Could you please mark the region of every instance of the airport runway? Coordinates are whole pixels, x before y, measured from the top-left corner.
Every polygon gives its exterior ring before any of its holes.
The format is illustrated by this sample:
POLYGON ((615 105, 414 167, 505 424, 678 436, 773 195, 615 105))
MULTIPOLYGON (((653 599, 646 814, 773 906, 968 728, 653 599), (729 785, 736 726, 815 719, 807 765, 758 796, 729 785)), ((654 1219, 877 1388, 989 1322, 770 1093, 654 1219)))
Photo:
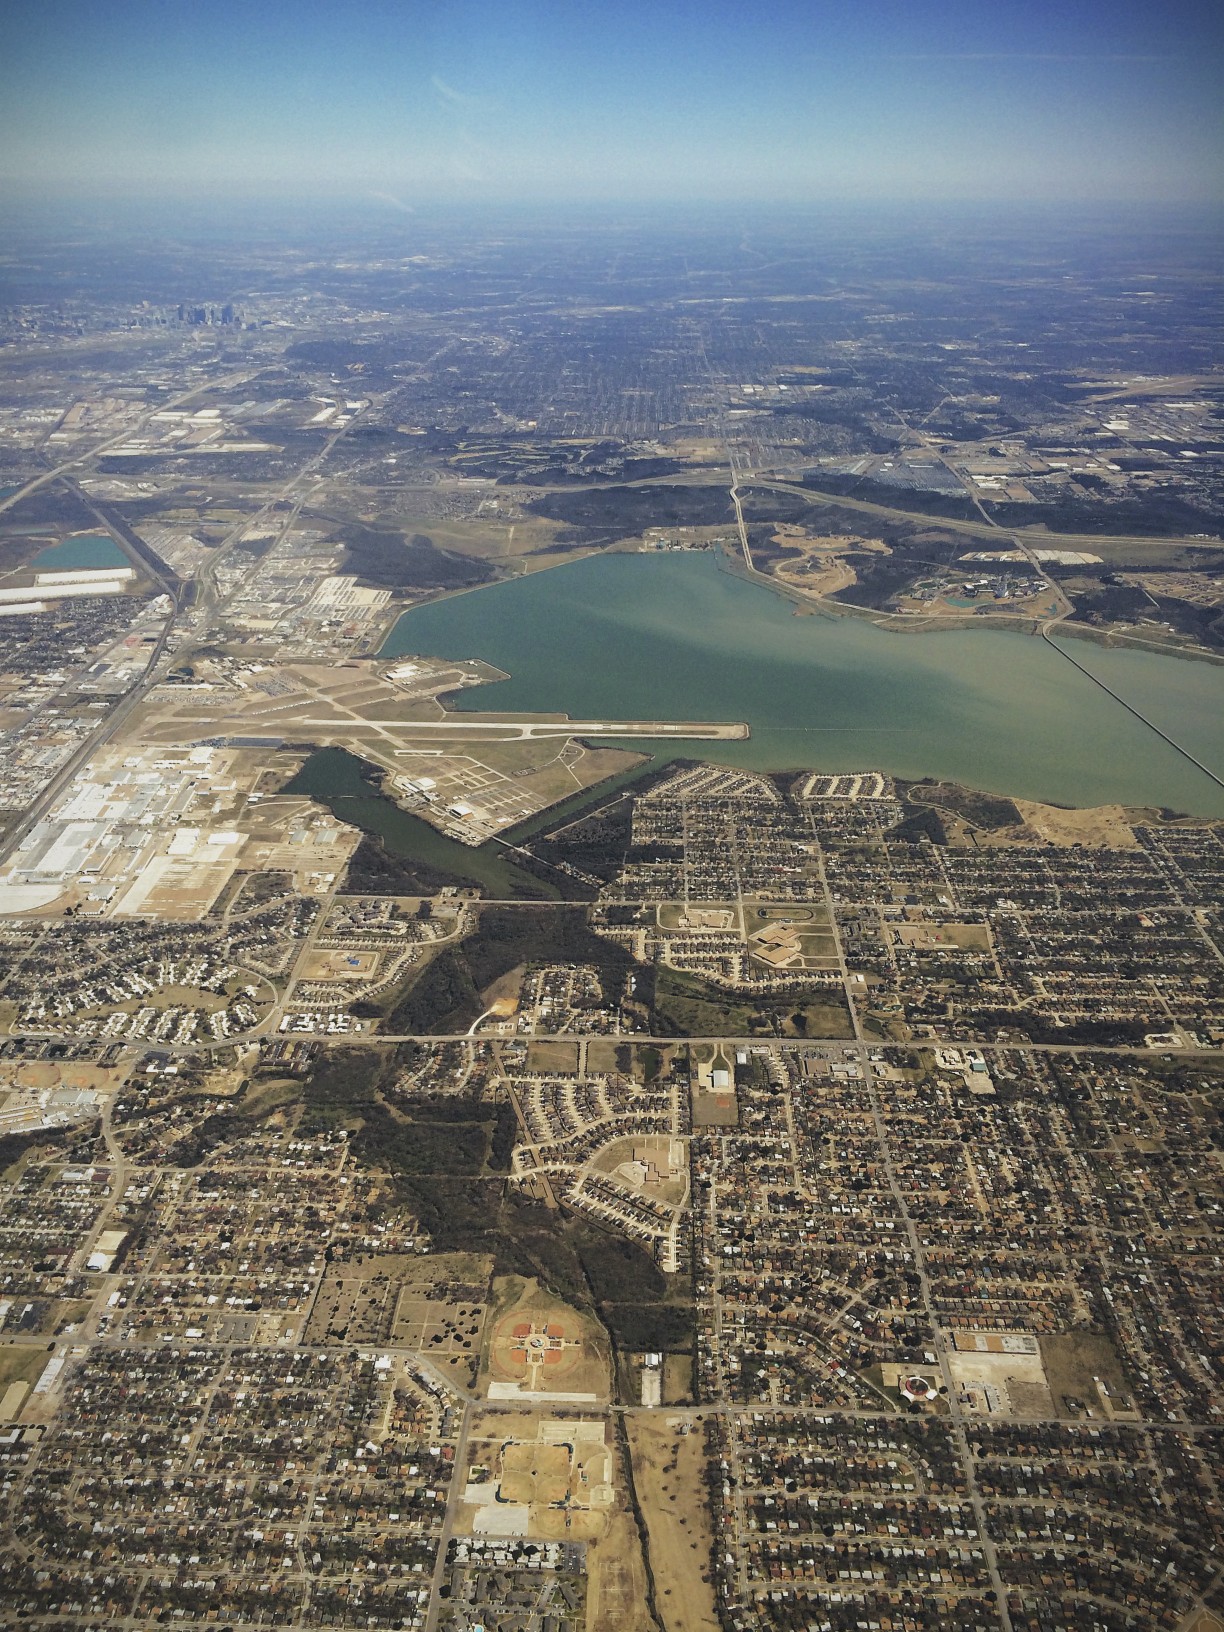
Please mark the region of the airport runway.
POLYGON ((458 732, 489 740, 511 741, 538 738, 568 738, 579 736, 655 738, 678 737, 711 740, 745 740, 749 735, 749 728, 744 722, 684 722, 626 721, 616 722, 507 720, 501 721, 450 718, 438 721, 365 720, 351 717, 336 719, 316 719, 294 720, 294 727, 350 733, 362 727, 381 732, 396 731, 408 736, 449 736, 458 732))

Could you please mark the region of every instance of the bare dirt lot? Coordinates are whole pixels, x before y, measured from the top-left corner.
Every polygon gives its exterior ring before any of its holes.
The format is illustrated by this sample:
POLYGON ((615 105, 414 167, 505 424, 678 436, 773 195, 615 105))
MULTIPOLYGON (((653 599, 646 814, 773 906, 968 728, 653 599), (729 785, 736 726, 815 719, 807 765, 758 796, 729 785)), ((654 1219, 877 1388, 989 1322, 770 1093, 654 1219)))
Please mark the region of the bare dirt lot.
POLYGON ((733 1092, 711 1093, 694 1090, 692 1097, 692 1119, 694 1128, 721 1127, 735 1127, 738 1123, 739 1115, 737 1098, 733 1092))
POLYGON ((614 1072, 619 1070, 618 1058, 625 1045, 606 1039, 592 1038, 587 1045, 587 1071, 593 1074, 614 1072))
POLYGON ((566 1041, 533 1040, 528 1044, 527 1067, 529 1072, 571 1074, 576 1073, 578 1068, 578 1044, 566 1041))
POLYGON ((985 925, 946 922, 934 923, 922 919, 890 926, 888 932, 894 943, 915 950, 937 950, 948 947, 989 951, 989 932, 985 925))
POLYGON ((300 978, 304 980, 355 980, 369 978, 378 967, 379 952, 363 951, 354 952, 326 949, 317 949, 308 953, 301 963, 300 978))
POLYGON ((1079 844, 1112 848, 1135 847, 1136 841, 1123 807, 1115 804, 1085 809, 1064 809, 1018 799, 1014 801, 1021 813, 1026 826, 1046 842, 1066 846, 1079 844))
POLYGON ((646 1522, 657 1605, 666 1632, 717 1632, 719 1625, 710 1577, 713 1540, 704 1488, 705 1460, 703 1432, 695 1421, 689 1434, 680 1432, 683 1420, 657 1412, 634 1414, 626 1418, 639 1504, 646 1522))
POLYGON ((1068 1397, 1078 1399, 1094 1410, 1098 1411, 1099 1399, 1093 1377, 1099 1377, 1116 1397, 1129 1393, 1129 1385, 1112 1341, 1106 1335, 1083 1332, 1042 1335, 1041 1350, 1049 1386, 1058 1414, 1066 1415, 1065 1401, 1068 1397))
POLYGON ((636 1527, 628 1514, 618 1512, 609 1518, 605 1535, 589 1553, 588 1606, 587 1632, 658 1632, 657 1624, 646 1609, 645 1574, 636 1527))

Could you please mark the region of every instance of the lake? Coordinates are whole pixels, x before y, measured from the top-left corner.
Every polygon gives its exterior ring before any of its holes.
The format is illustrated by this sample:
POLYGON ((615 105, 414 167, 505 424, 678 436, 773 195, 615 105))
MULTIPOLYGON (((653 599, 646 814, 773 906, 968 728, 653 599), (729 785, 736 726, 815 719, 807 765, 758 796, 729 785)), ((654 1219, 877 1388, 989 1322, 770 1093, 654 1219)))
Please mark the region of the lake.
POLYGON ((32 568, 41 571, 62 571, 131 566, 129 558, 115 541, 108 534, 87 534, 68 538, 60 543, 43 548, 29 563, 32 568))
MULTIPOLYGON (((511 679, 462 693, 454 706, 465 711, 563 711, 576 718, 745 720, 753 733, 749 741, 668 744, 664 752, 758 769, 882 770, 908 778, 943 777, 980 789, 1077 806, 1111 802, 1166 806, 1200 815, 1224 815, 1224 792, 1039 638, 1001 631, 957 630, 939 634, 894 634, 859 619, 796 615, 792 602, 720 568, 714 553, 606 554, 412 608, 400 617, 380 654, 484 659, 509 672, 511 679)), ((1218 773, 1224 775, 1224 667, 1074 641, 1074 657, 1218 773)))

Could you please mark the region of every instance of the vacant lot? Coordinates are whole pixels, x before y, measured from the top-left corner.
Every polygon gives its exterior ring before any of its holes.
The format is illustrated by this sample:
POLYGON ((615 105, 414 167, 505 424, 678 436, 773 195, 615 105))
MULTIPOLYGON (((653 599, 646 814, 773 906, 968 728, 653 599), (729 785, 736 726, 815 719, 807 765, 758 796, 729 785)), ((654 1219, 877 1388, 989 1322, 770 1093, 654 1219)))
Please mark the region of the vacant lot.
POLYGON ((577 1072, 579 1048, 577 1043, 562 1041, 536 1041, 528 1044, 527 1071, 545 1074, 573 1074, 577 1072))
POLYGON ((1064 1402, 1067 1397, 1078 1399, 1095 1411, 1099 1411, 1099 1399, 1093 1379, 1099 1376, 1114 1395, 1129 1394, 1129 1385, 1112 1341, 1106 1335, 1081 1331, 1041 1337, 1041 1353, 1056 1411, 1061 1415, 1066 1414, 1064 1402))
POLYGON ((666 1632, 717 1632, 719 1625, 709 1573, 713 1541, 704 1486, 705 1462, 702 1427, 693 1421, 689 1434, 680 1432, 688 1424, 660 1413, 634 1415, 626 1419, 639 1504, 646 1523, 657 1606, 666 1632))
POLYGON ((1064 846, 1083 845, 1116 848, 1134 848, 1137 843, 1123 807, 1117 804, 1074 810, 1018 800, 1016 804, 1027 827, 1043 841, 1064 846))

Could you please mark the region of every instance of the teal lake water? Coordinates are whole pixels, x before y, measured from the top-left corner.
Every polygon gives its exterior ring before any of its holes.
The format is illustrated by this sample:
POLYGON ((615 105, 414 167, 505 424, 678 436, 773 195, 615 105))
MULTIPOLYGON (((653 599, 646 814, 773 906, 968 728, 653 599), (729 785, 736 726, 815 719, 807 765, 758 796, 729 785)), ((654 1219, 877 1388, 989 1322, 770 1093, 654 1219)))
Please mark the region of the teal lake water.
POLYGON ((39 571, 63 571, 130 566, 129 559, 115 541, 107 534, 89 534, 70 538, 41 550, 29 564, 39 571))
MULTIPOLYGON (((1200 815, 1224 815, 1224 792, 1038 638, 993 630, 899 636, 859 620, 798 615, 784 598, 720 569, 713 554, 639 555, 609 554, 463 594, 404 612, 381 653, 484 659, 509 672, 510 680, 464 692, 455 702, 461 710, 563 711, 577 719, 744 720, 753 733, 747 742, 667 744, 664 752, 760 769, 815 768, 831 771, 876 768, 902 776, 950 778, 976 788, 1071 805, 1110 802, 1166 806, 1200 815)), ((1224 772, 1224 667, 1069 642, 1077 659, 1222 776, 1224 772)))
POLYGON ((492 842, 476 848, 464 846, 399 806, 363 778, 360 759, 339 748, 323 748, 310 755, 296 776, 285 785, 284 792, 305 795, 327 805, 335 816, 379 840, 391 854, 421 864, 439 877, 426 876, 422 881, 422 890, 437 888, 441 882, 481 886, 493 897, 549 898, 559 892, 513 864, 503 848, 492 842))

